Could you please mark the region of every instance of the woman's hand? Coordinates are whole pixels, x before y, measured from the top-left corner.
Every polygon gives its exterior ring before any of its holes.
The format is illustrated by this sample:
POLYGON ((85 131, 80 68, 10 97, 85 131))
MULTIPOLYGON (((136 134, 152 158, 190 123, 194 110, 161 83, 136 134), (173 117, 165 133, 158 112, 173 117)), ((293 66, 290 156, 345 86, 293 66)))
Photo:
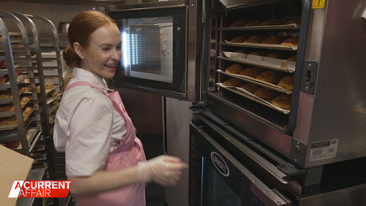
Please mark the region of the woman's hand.
POLYGON ((182 174, 182 170, 188 166, 178 158, 166 155, 162 155, 145 162, 139 162, 139 175, 145 183, 146 182, 153 181, 163 186, 167 186, 176 185, 180 179, 182 174))

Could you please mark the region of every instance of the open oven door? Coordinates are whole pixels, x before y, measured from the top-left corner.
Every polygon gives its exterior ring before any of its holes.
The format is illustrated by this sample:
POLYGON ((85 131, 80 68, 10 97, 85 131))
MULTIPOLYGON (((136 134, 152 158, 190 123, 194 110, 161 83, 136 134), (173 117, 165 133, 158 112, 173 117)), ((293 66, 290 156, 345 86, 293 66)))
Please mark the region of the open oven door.
POLYGON ((108 8, 107 12, 113 20, 115 20, 121 32, 122 44, 122 57, 116 71, 116 76, 110 81, 113 86, 138 90, 181 100, 185 100, 193 102, 197 101, 199 94, 199 59, 201 40, 201 1, 179 1, 147 3, 108 8))

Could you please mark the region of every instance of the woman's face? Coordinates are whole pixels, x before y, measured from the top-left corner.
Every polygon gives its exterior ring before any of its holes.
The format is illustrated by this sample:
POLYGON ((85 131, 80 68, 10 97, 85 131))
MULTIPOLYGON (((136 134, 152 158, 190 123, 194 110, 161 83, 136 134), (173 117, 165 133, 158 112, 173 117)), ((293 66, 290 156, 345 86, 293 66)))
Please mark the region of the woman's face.
POLYGON ((90 36, 90 42, 88 48, 82 48, 83 58, 81 64, 82 68, 95 74, 103 78, 111 78, 115 75, 115 71, 117 64, 122 56, 121 47, 121 41, 120 32, 118 28, 115 24, 109 24, 98 29, 93 32, 90 36))

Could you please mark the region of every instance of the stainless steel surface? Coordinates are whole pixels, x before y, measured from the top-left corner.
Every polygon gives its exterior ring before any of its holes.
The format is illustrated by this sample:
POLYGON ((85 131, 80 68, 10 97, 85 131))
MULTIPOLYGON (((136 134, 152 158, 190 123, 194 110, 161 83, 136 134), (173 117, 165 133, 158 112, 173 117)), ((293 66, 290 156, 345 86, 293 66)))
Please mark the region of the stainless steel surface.
POLYGON ((187 92, 187 100, 193 102, 197 102, 199 99, 200 90, 199 89, 199 78, 196 78, 199 76, 200 56, 202 37, 202 31, 201 27, 202 17, 202 0, 190 0, 189 3, 187 12, 189 17, 188 21, 187 40, 188 45, 187 46, 187 65, 186 67, 188 71, 187 76, 187 83, 188 87, 187 92))
POLYGON ((68 22, 60 22, 58 25, 58 32, 61 33, 67 33, 68 31, 68 30, 70 23, 68 22))
POLYGON ((366 45, 366 26, 358 21, 359 17, 353 17, 354 14, 357 10, 360 3, 365 4, 366 0, 349 2, 331 1, 327 2, 326 13, 324 28, 324 36, 322 42, 321 58, 319 64, 317 87, 316 88, 312 113, 310 129, 307 144, 324 140, 338 139, 339 142, 336 154, 334 158, 324 159, 308 162, 311 155, 311 147, 307 148, 307 161, 304 167, 309 167, 334 162, 357 158, 366 156, 366 147, 365 140, 366 129, 364 126, 366 122, 365 104, 366 98, 364 90, 366 85, 364 79, 366 72, 364 68, 366 61, 365 55, 366 49, 363 45, 366 45), (342 15, 337 15, 338 8, 344 8, 342 15))
MULTIPOLYGON (((188 164, 189 162, 189 124, 192 118, 192 111, 188 108, 193 104, 185 101, 181 101, 174 99, 170 98, 166 98, 166 103, 165 107, 166 111, 166 142, 167 154, 181 158, 182 161, 188 164)), ((168 205, 181 206, 188 206, 188 174, 189 170, 187 169, 183 170, 182 178, 181 179, 176 186, 172 186, 165 190, 165 198, 168 205)))
POLYGON ((362 185, 352 187, 327 193, 325 194, 315 195, 310 197, 302 198, 299 202, 299 206, 326 206, 330 205, 349 206, 361 206, 365 205, 366 199, 366 184, 362 184, 362 185))

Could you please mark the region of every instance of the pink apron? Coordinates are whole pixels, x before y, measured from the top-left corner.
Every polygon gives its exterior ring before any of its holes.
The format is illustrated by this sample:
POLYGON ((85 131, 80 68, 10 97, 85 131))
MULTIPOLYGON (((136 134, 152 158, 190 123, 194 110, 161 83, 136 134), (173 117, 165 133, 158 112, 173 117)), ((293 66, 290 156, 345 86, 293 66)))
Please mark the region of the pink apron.
MULTIPOLYGON (((125 109, 120 96, 118 92, 107 93, 97 86, 87 82, 82 81, 78 81, 69 85, 65 88, 65 92, 75 86, 89 86, 99 90, 108 97, 112 101, 114 109, 120 113, 124 119, 126 124, 126 133, 124 138, 116 148, 109 153, 104 169, 107 171, 112 171, 119 170, 137 165, 137 161, 146 161, 145 155, 141 141, 135 136, 135 129, 133 124, 125 109)), ((101 193, 95 195, 81 196, 78 198, 79 206, 145 206, 145 184, 132 184, 130 186, 107 192, 101 193)))

